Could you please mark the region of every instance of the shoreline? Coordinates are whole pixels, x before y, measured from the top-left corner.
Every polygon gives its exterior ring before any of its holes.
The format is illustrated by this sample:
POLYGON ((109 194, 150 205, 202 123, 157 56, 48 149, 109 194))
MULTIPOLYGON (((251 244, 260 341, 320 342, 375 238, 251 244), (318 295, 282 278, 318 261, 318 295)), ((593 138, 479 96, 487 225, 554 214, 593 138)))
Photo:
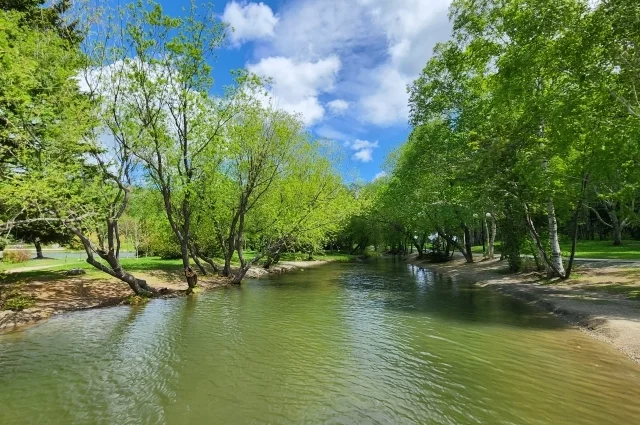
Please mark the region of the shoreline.
MULTIPOLYGON (((54 317, 68 312, 112 307, 127 304, 126 300, 134 294, 124 282, 111 278, 85 278, 81 276, 53 281, 36 281, 22 284, 20 291, 35 297, 36 305, 19 311, 0 310, 0 335, 22 331, 54 317)), ((144 279, 151 285, 159 289, 166 288, 168 293, 149 300, 184 297, 185 285, 182 274, 158 271, 154 273, 137 273, 136 277, 144 279)), ((273 274, 279 274, 321 266, 336 260, 313 260, 311 261, 284 261, 269 268, 251 268, 245 278, 254 279, 273 274)), ((199 275, 198 285, 200 292, 230 286, 229 279, 215 275, 199 275)))
POLYGON ((426 260, 419 260, 415 257, 407 259, 409 264, 425 268, 450 277, 466 281, 478 286, 491 289, 552 313, 553 315, 594 338, 607 343, 636 363, 640 365, 640 301, 628 299, 621 295, 595 290, 584 290, 588 283, 584 274, 591 278, 592 274, 606 275, 616 273, 615 268, 610 267, 605 270, 580 269, 579 277, 565 282, 557 281, 549 281, 538 273, 509 273, 505 262, 497 260, 481 260, 468 265, 464 260, 458 259, 445 263, 433 263, 426 260))

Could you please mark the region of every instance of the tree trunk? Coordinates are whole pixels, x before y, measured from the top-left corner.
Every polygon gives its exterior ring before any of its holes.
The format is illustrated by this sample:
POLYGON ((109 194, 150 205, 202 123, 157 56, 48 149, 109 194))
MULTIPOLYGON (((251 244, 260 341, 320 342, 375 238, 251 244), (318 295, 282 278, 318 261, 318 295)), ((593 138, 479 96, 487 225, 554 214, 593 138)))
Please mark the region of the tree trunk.
POLYGON ((207 271, 204 267, 200 261, 200 257, 198 255, 198 251, 196 248, 194 243, 190 243, 192 244, 189 244, 189 253, 190 253, 194 263, 198 266, 198 269, 203 276, 207 276, 207 271))
MULTIPOLYGON (((445 232, 441 231, 438 231, 447 242, 448 247, 447 248, 448 251, 449 247, 450 246, 454 246, 453 247, 458 249, 463 255, 464 256, 467 263, 473 263, 473 257, 469 255, 469 253, 458 241, 453 239, 453 237, 448 236, 445 232)), ((452 254, 453 256, 453 251, 452 254)))
POLYGON ((611 221, 614 241, 613 242, 613 246, 618 246, 622 244, 622 227, 616 213, 615 209, 615 205, 611 206, 607 205, 607 211, 610 217, 611 221))
POLYGON ((202 275, 206 276, 207 274, 206 270, 201 262, 197 256, 192 256, 192 258, 198 268, 198 269, 202 275))
MULTIPOLYGON (((96 268, 128 284, 135 294, 141 296, 150 297, 158 293, 156 289, 148 285, 145 280, 139 279, 123 270, 115 254, 115 250, 112 243, 113 239, 111 236, 109 239, 110 243, 108 252, 94 249, 90 240, 77 228, 72 227, 70 230, 79 237, 84 246, 87 257, 86 262, 96 268), (95 250, 108 266, 96 260, 93 254, 95 250)), ((108 222, 108 231, 110 235, 114 231, 114 227, 108 222)))
POLYGON ((551 247, 551 260, 555 270, 555 272, 559 274, 559 277, 563 277, 565 273, 559 241, 557 222, 553 200, 549 197, 547 203, 547 208, 549 227, 549 240, 551 247))
MULTIPOLYGON (((213 259, 203 254, 200 250, 198 244, 194 242, 191 246, 192 251, 192 256, 195 262, 197 258, 201 259, 211 266, 214 272, 215 273, 219 273, 220 269, 213 259)), ((203 269, 197 261, 196 263, 203 269)), ((203 273, 205 276, 206 274, 204 271, 203 273)))
POLYGON ((423 243, 419 243, 417 239, 413 238, 412 237, 413 247, 414 245, 418 253, 418 257, 416 258, 420 259, 424 257, 424 245, 423 243))
POLYGON ((544 262, 549 276, 563 277, 565 271, 561 274, 559 270, 555 267, 555 263, 548 257, 546 252, 544 248, 539 235, 529 214, 529 211, 525 204, 525 218, 526 224, 530 232, 532 238, 540 255, 544 262))
POLYGON ((36 237, 34 241, 34 243, 36 250, 36 258, 39 259, 43 259, 44 257, 42 252, 42 248, 40 238, 38 237, 36 237))
POLYGON ((190 295, 197 284, 197 273, 191 268, 190 264, 189 255, 189 251, 187 241, 183 239, 180 244, 181 246, 181 253, 184 270, 184 274, 187 282, 188 287, 185 294, 190 295))
POLYGON ((472 245, 472 241, 471 234, 469 227, 465 224, 463 223, 462 225, 463 227, 465 243, 465 250, 466 254, 464 254, 467 263, 473 263, 472 245))
POLYGON ((492 214, 487 214, 486 216, 489 220, 488 219, 487 236, 487 243, 488 247, 487 254, 487 258, 492 259, 494 258, 494 253, 495 239, 497 231, 496 221, 492 214))

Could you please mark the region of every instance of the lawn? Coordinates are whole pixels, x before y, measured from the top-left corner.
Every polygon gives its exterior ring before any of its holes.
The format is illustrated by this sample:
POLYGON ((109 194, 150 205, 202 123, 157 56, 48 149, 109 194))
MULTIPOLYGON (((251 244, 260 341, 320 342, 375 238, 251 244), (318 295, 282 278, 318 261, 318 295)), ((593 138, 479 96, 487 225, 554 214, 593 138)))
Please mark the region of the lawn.
MULTIPOLYGON (((85 277, 92 278, 104 278, 108 277, 106 274, 90 265, 83 260, 64 263, 62 260, 30 260, 26 262, 15 264, 9 264, 0 262, 0 271, 5 271, 17 268, 28 267, 42 265, 51 265, 51 267, 44 269, 25 271, 7 274, 2 277, 2 283, 24 283, 36 280, 47 281, 66 278, 65 272, 73 268, 82 269, 86 271, 85 277)), ((165 271, 179 271, 182 267, 182 262, 180 259, 174 260, 165 260, 158 257, 143 257, 138 259, 132 258, 121 259, 121 263, 124 269, 131 273, 162 270, 165 271)))
POLYGON ((18 268, 31 267, 35 267, 57 265, 65 265, 69 268, 73 267, 77 267, 77 265, 82 263, 85 260, 69 259, 43 259, 37 260, 33 259, 25 262, 17 263, 12 263, 0 261, 0 271, 5 271, 18 268))
MULTIPOLYGON (((585 240, 577 242, 575 258, 600 259, 609 259, 640 260, 640 241, 630 240, 624 240, 621 246, 614 246, 612 241, 585 240)), ((562 242, 561 247, 563 255, 567 256, 570 254, 571 242, 562 242)), ((482 246, 474 246, 472 250, 474 254, 482 254, 482 246)), ((496 242, 495 251, 498 255, 501 251, 501 244, 496 242)))
MULTIPOLYGON (((601 241, 594 240, 592 241, 578 241, 575 254, 576 258, 592 258, 613 259, 640 260, 640 241, 630 240, 624 240, 620 246, 614 246, 611 240, 601 241)), ((570 253, 571 243, 562 243, 561 246, 563 253, 570 253)))
MULTIPOLYGON (((66 278, 64 272, 74 268, 82 269, 86 271, 85 277, 92 278, 104 278, 108 276, 83 260, 78 260, 47 259, 41 260, 30 260, 20 263, 7 263, 0 261, 0 272, 19 268, 45 266, 50 266, 45 269, 31 270, 7 274, 1 277, 3 283, 24 283, 36 280, 48 281, 66 278)), ((182 268, 182 259, 162 259, 158 257, 141 257, 139 258, 122 258, 120 262, 124 269, 132 274, 157 271, 171 271, 180 272, 182 268)), ((314 254, 314 260, 352 261, 355 256, 337 252, 327 252, 323 254, 314 254)), ((303 261, 307 259, 307 253, 288 253, 282 256, 281 261, 303 261)), ((231 264, 239 267, 239 259, 235 253, 231 264)), ((246 251, 244 256, 249 260, 256 253, 252 251, 246 251)), ((224 263, 224 259, 215 259, 221 267, 224 263)))

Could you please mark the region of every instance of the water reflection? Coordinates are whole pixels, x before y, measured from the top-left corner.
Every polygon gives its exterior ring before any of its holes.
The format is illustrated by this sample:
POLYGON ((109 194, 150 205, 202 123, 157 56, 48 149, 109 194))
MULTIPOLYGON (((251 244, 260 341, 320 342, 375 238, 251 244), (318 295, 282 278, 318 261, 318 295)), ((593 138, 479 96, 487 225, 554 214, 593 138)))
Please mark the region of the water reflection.
POLYGON ((205 293, 189 299, 157 300, 141 308, 124 307, 70 314, 24 332, 0 336, 0 424, 200 424, 221 423, 254 424, 345 423, 494 424, 633 423, 639 414, 640 374, 636 367, 606 346, 517 301, 406 264, 381 261, 368 264, 337 265, 251 282, 244 286, 205 293))

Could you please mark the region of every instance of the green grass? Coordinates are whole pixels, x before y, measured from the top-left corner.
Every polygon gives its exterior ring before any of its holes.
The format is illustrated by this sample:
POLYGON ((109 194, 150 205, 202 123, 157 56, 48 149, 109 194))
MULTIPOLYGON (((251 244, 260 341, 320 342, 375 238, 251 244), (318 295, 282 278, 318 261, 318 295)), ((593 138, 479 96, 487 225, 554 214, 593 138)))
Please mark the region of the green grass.
MULTIPOLYGON (((52 267, 45 269, 33 270, 0 275, 0 283, 25 283, 36 280, 43 281, 49 281, 68 278, 64 272, 76 268, 85 270, 84 278, 107 278, 106 274, 95 268, 83 260, 62 262, 65 260, 47 259, 43 260, 30 260, 26 262, 16 264, 0 263, 0 273, 12 269, 25 267, 51 265, 52 267)), ((124 269, 132 274, 157 271, 178 272, 182 271, 182 259, 161 259, 157 257, 142 257, 140 258, 122 258, 120 262, 124 269)), ((324 253, 318 253, 314 254, 314 260, 352 261, 356 256, 345 253, 328 251, 324 253)), ((281 261, 303 261, 307 259, 307 253, 288 253, 282 256, 281 261)), ((236 253, 232 259, 232 265, 239 266, 239 260, 236 253)), ((256 252, 248 251, 244 254, 247 259, 251 259, 256 252)), ((215 259, 219 265, 223 264, 223 259, 215 259)))
MULTIPOLYGON (((92 278, 104 278, 109 276, 82 260, 80 261, 69 262, 45 269, 28 271, 6 274, 0 277, 0 283, 25 283, 36 280, 44 281, 48 281, 67 278, 64 272, 75 268, 82 269, 86 271, 85 277, 92 278)), ((121 259, 121 263, 124 269, 130 273, 156 271, 181 271, 183 262, 179 259, 164 260, 157 257, 143 257, 138 259, 132 258, 127 258, 121 259)), ((57 260, 38 260, 36 265, 48 261, 55 263, 57 260)), ((21 267, 27 263, 20 263, 21 267)))
MULTIPOLYGON (((472 249, 472 253, 477 254, 481 254, 483 253, 483 249, 482 245, 478 245, 480 246, 473 246, 472 249)), ((496 242, 494 245, 494 254, 499 254, 501 251, 502 247, 500 242, 496 242)), ((485 243, 485 249, 488 249, 488 247, 485 243)))
MULTIPOLYGON (((612 242, 608 240, 604 241, 577 241, 575 258, 611 259, 640 260, 640 241, 630 240, 624 240, 620 246, 614 246, 612 242)), ((563 254, 567 256, 570 254, 571 242, 562 242, 561 247, 563 254)), ((476 254, 482 254, 482 246, 472 246, 472 252, 476 254)), ((501 251, 501 244, 498 242, 495 247, 495 253, 499 254, 501 251)))
POLYGON ((43 259, 37 260, 33 259, 25 262, 17 263, 11 263, 0 261, 0 271, 6 271, 19 268, 28 267, 48 266, 52 265, 61 264, 65 264, 69 267, 73 267, 82 262, 84 260, 67 259, 65 263, 65 259, 43 259))
MULTIPOLYGON (((592 258, 613 259, 640 260, 640 241, 628 240, 623 241, 621 246, 614 246, 612 242, 608 240, 604 241, 597 241, 578 241, 576 248, 576 258, 592 258)), ((571 243, 561 243, 561 250, 567 255, 570 253, 571 243)))
POLYGON ((20 311, 24 309, 32 307, 35 303, 35 297, 31 295, 25 295, 14 291, 6 295, 6 296, 2 304, 2 310, 7 310, 20 311))

